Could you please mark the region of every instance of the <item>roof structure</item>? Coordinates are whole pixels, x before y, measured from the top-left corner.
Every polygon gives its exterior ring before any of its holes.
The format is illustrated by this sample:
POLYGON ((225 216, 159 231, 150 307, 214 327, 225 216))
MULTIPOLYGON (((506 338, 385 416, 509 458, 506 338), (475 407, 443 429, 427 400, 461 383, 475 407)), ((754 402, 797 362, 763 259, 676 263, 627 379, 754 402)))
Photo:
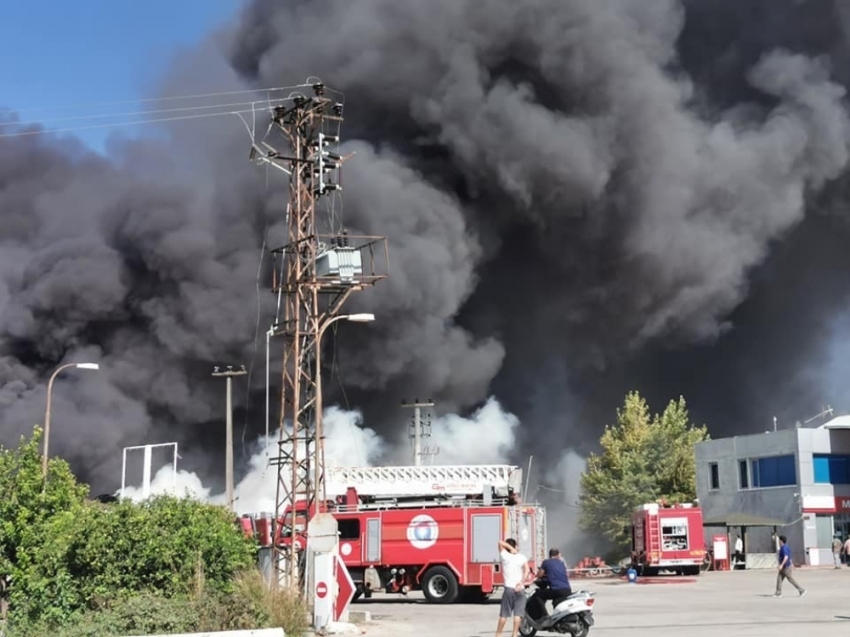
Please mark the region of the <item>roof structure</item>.
POLYGON ((746 513, 730 513, 726 515, 703 520, 703 526, 722 526, 735 527, 739 526, 746 527, 777 527, 786 526, 788 521, 754 515, 746 513))
POLYGON ((835 418, 819 426, 818 429, 850 429, 850 415, 843 415, 835 418))

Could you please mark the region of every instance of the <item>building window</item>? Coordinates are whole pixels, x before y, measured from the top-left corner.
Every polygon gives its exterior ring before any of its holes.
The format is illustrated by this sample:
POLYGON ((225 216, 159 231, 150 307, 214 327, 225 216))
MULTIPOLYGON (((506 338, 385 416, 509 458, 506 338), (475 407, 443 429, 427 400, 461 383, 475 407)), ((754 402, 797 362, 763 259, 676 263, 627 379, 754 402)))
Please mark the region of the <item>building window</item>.
POLYGON ((763 488, 785 486, 792 486, 797 484, 795 455, 772 456, 739 461, 739 472, 741 489, 750 488, 763 488), (748 463, 749 476, 745 476, 745 468, 748 463), (744 486, 745 480, 748 486, 744 486))
POLYGON ((748 464, 747 460, 739 460, 739 489, 749 489, 749 479, 748 464))
POLYGON ((717 463, 709 463, 710 479, 710 490, 719 490, 720 486, 719 468, 717 463))
POLYGON ((845 455, 813 454, 814 482, 818 484, 828 484, 845 485, 850 484, 850 456, 845 455))

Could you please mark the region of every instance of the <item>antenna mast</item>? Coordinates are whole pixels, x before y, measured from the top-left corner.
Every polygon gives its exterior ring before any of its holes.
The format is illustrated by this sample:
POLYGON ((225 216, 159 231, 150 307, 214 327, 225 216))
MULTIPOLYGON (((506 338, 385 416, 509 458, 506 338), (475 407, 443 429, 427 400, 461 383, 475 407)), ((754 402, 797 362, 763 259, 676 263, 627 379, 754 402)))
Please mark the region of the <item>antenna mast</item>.
POLYGON ((329 324, 342 318, 340 308, 352 292, 363 290, 389 275, 386 237, 349 235, 343 227, 333 201, 340 196, 340 165, 347 159, 338 152, 343 103, 325 95, 336 93, 315 79, 310 97, 297 91, 271 108, 271 123, 261 140, 253 139, 250 160, 281 170, 289 176, 289 201, 285 218, 286 233, 285 246, 272 250, 273 273, 272 290, 279 296, 278 317, 271 333, 284 337, 281 395, 279 457, 271 462, 278 467, 275 524, 283 523, 286 543, 275 542, 274 560, 279 582, 298 588, 304 574, 304 551, 297 537, 308 532, 309 516, 326 510, 320 366, 320 339, 329 324), (316 219, 320 208, 328 213, 326 218, 316 219), (292 513, 286 517, 286 508, 292 503, 292 513), (380 272, 376 266, 378 261, 384 262, 380 272), (303 510, 304 522, 297 520, 303 510))
POLYGON ((806 425, 816 420, 832 414, 834 409, 828 404, 821 412, 805 420, 803 424, 806 425))

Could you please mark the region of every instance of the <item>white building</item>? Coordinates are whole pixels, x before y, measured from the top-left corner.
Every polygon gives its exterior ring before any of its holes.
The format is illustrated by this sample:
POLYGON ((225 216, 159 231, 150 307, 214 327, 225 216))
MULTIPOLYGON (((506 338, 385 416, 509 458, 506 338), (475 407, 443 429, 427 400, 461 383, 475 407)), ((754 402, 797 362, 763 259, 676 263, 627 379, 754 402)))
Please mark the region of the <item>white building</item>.
MULTIPOLYGON (((706 441, 696 445, 697 492, 705 520, 735 520, 738 525, 748 517, 779 521, 777 534, 787 536, 795 563, 832 564, 831 545, 836 534, 844 541, 850 534, 850 416, 841 416, 817 428, 799 428, 706 441)), ((770 526, 762 526, 745 529, 745 553, 772 553, 775 549, 770 526)), ((707 528, 706 537, 725 532, 722 528, 707 528)), ((734 546, 735 528, 731 528, 730 548, 734 546)))

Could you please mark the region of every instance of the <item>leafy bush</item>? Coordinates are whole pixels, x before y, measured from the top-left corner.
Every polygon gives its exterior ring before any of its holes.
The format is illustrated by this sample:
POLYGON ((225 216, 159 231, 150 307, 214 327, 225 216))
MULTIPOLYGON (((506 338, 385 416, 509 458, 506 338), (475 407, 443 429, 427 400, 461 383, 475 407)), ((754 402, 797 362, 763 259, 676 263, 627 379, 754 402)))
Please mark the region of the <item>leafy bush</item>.
POLYGON ((189 500, 162 496, 137 505, 127 501, 112 505, 87 503, 75 511, 58 515, 43 528, 51 540, 32 551, 33 563, 12 588, 10 599, 13 617, 33 621, 47 621, 59 625, 82 610, 95 608, 113 599, 124 599, 136 593, 154 593, 167 597, 188 595, 194 590, 199 569, 203 572, 205 586, 212 592, 228 592, 235 574, 254 563, 255 551, 253 543, 242 535, 233 523, 232 515, 224 509, 189 500), (52 604, 45 606, 44 599, 54 600, 52 604))
POLYGON ((49 634, 53 637, 114 637, 118 635, 144 635, 194 632, 200 621, 197 605, 188 599, 173 598, 169 599, 155 594, 141 594, 110 607, 101 609, 76 616, 73 622, 58 629, 44 622, 22 626, 13 626, 8 637, 42 637, 49 634))
POLYGON ((80 581, 87 601, 126 591, 155 591, 166 595, 189 594, 195 585, 198 568, 202 564, 205 587, 218 591, 229 591, 234 575, 254 562, 255 552, 253 543, 242 535, 233 523, 233 515, 223 508, 203 504, 196 501, 163 496, 151 499, 139 505, 128 502, 105 506, 94 504, 88 505, 68 549, 67 565, 76 580, 80 581))
POLYGON ((139 594, 120 602, 111 602, 108 606, 78 615, 71 624, 57 629, 41 623, 14 628, 9 632, 9 637, 42 637, 49 634, 53 637, 113 637, 117 635, 136 635, 167 634, 283 627, 287 635, 302 635, 308 625, 307 609, 302 599, 286 591, 268 589, 257 570, 247 570, 235 579, 232 592, 204 591, 197 596, 168 598, 152 593, 139 594))
POLYGON ((83 510, 87 487, 77 483, 67 463, 58 458, 50 459, 48 467, 48 478, 45 484, 42 474, 40 447, 42 436, 40 428, 36 428, 30 441, 22 438, 18 449, 0 448, 0 575, 13 577, 9 601, 21 601, 21 592, 33 600, 50 600, 50 604, 44 603, 43 613, 57 617, 65 616, 74 611, 75 599, 67 573, 63 573, 52 564, 45 564, 42 558, 55 559, 54 555, 47 556, 45 549, 51 542, 50 526, 60 517, 74 518, 83 510), (45 579, 42 574, 45 568, 55 570, 56 579, 45 579))
POLYGON ((22 439, 18 450, 0 449, 0 576, 12 575, 9 593, 10 623, 20 631, 39 625, 42 635, 66 625, 82 626, 78 630, 98 630, 98 617, 109 617, 121 627, 130 618, 143 624, 147 621, 139 612, 152 607, 151 620, 166 622, 162 626, 201 622, 198 606, 201 600, 233 592, 235 575, 255 563, 256 543, 244 537, 225 508, 173 497, 156 497, 139 504, 127 501, 109 505, 86 501, 87 486, 78 484, 65 461, 51 458, 46 483, 42 476, 40 448, 41 433, 38 428, 29 441, 22 439), (192 599, 192 612, 187 611, 186 599, 192 599), (99 611, 102 615, 93 615, 87 611, 99 611), (175 613, 165 612, 165 605, 175 613))

